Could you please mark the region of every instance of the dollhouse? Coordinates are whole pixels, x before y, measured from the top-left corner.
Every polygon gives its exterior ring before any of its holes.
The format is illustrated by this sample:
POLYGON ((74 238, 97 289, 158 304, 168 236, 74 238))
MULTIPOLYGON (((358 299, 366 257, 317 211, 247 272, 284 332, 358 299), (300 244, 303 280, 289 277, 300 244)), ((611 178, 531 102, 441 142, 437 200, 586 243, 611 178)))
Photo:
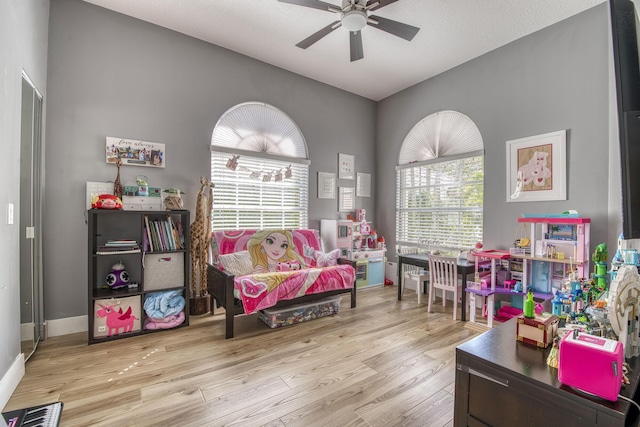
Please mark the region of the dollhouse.
POLYGON ((561 289, 564 281, 570 276, 581 278, 589 278, 589 259, 590 219, 573 216, 531 216, 525 215, 517 221, 530 229, 526 238, 526 246, 521 242, 509 251, 489 250, 475 252, 476 262, 476 277, 466 290, 470 295, 469 299, 470 321, 474 323, 477 299, 474 295, 481 299, 483 312, 487 318, 487 326, 493 327, 495 309, 497 295, 504 295, 503 299, 510 301, 498 310, 499 317, 510 317, 523 308, 523 299, 531 289, 536 300, 549 300, 561 289), (483 275, 479 267, 483 260, 490 260, 491 264, 490 272, 483 275), (500 275, 502 265, 506 265, 508 280, 501 280, 500 275))

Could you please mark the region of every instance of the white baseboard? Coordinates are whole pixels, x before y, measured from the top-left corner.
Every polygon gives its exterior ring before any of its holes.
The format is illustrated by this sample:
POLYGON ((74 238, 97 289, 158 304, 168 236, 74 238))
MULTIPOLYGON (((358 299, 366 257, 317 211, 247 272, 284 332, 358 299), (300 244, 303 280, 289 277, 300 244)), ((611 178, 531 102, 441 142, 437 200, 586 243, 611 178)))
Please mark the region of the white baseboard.
MULTIPOLYGON (((20 353, 5 375, 0 380, 0 409, 5 407, 11 396, 17 387, 25 372, 25 363, 24 354, 20 353)), ((87 332, 88 318, 86 315, 47 321, 47 336, 51 337, 73 333, 82 332, 87 332)), ((33 323, 21 324, 21 339, 33 339, 33 323)))
POLYGON ((51 320, 47 320, 46 333, 47 337, 51 337, 63 335, 80 332, 86 332, 88 329, 88 315, 80 316, 59 319, 51 320))
POLYGON ((21 380, 25 373, 25 367, 24 354, 20 352, 7 372, 0 380, 0 408, 4 408, 21 380))

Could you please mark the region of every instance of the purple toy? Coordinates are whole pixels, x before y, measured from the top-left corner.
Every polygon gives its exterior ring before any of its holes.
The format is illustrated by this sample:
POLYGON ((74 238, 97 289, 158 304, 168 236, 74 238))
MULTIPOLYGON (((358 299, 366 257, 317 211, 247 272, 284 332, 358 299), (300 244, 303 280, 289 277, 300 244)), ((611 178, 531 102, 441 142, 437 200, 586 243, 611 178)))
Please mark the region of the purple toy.
POLYGON ((106 276, 106 284, 113 290, 122 288, 127 286, 129 280, 129 276, 122 263, 118 262, 112 266, 111 272, 106 276))

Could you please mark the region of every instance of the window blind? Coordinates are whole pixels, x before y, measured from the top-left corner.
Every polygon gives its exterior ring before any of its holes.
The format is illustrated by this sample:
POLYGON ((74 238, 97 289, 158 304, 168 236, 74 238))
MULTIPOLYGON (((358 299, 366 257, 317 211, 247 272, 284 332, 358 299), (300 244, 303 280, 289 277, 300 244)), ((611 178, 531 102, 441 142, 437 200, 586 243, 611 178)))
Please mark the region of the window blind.
POLYGON ((277 228, 281 229, 308 228, 309 174, 309 165, 290 161, 243 155, 238 159, 238 165, 235 171, 226 167, 227 161, 233 156, 229 153, 212 151, 211 158, 211 179, 215 185, 212 218, 213 230, 234 229, 250 229, 277 228), (284 176, 288 167, 291 171, 291 177, 284 176))
POLYGON ((440 248, 455 249, 470 248, 483 239, 483 206, 484 156, 474 156, 460 159, 438 162, 397 170, 396 207, 396 241, 399 246, 408 245, 436 246, 440 248))

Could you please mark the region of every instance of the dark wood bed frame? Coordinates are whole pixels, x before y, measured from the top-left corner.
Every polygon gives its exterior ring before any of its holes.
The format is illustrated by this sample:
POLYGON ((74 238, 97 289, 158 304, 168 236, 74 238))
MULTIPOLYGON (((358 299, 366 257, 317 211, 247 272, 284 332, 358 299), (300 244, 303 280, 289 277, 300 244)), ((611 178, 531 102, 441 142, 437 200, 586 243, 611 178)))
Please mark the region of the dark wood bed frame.
MULTIPOLYGON (((225 307, 225 339, 233 338, 234 334, 234 317, 239 314, 245 314, 240 299, 234 298, 234 280, 235 276, 219 269, 208 263, 207 274, 207 286, 209 294, 215 299, 215 304, 210 311, 214 314, 215 307, 225 307)), ((300 303, 317 300, 329 296, 345 293, 351 293, 351 308, 356 308, 356 286, 354 277, 353 288, 349 289, 335 290, 317 294, 306 295, 294 299, 279 301, 276 305, 270 308, 280 308, 289 306, 300 303)), ((337 264, 347 264, 352 266, 355 270, 356 266, 355 262, 344 258, 339 258, 337 264)))

